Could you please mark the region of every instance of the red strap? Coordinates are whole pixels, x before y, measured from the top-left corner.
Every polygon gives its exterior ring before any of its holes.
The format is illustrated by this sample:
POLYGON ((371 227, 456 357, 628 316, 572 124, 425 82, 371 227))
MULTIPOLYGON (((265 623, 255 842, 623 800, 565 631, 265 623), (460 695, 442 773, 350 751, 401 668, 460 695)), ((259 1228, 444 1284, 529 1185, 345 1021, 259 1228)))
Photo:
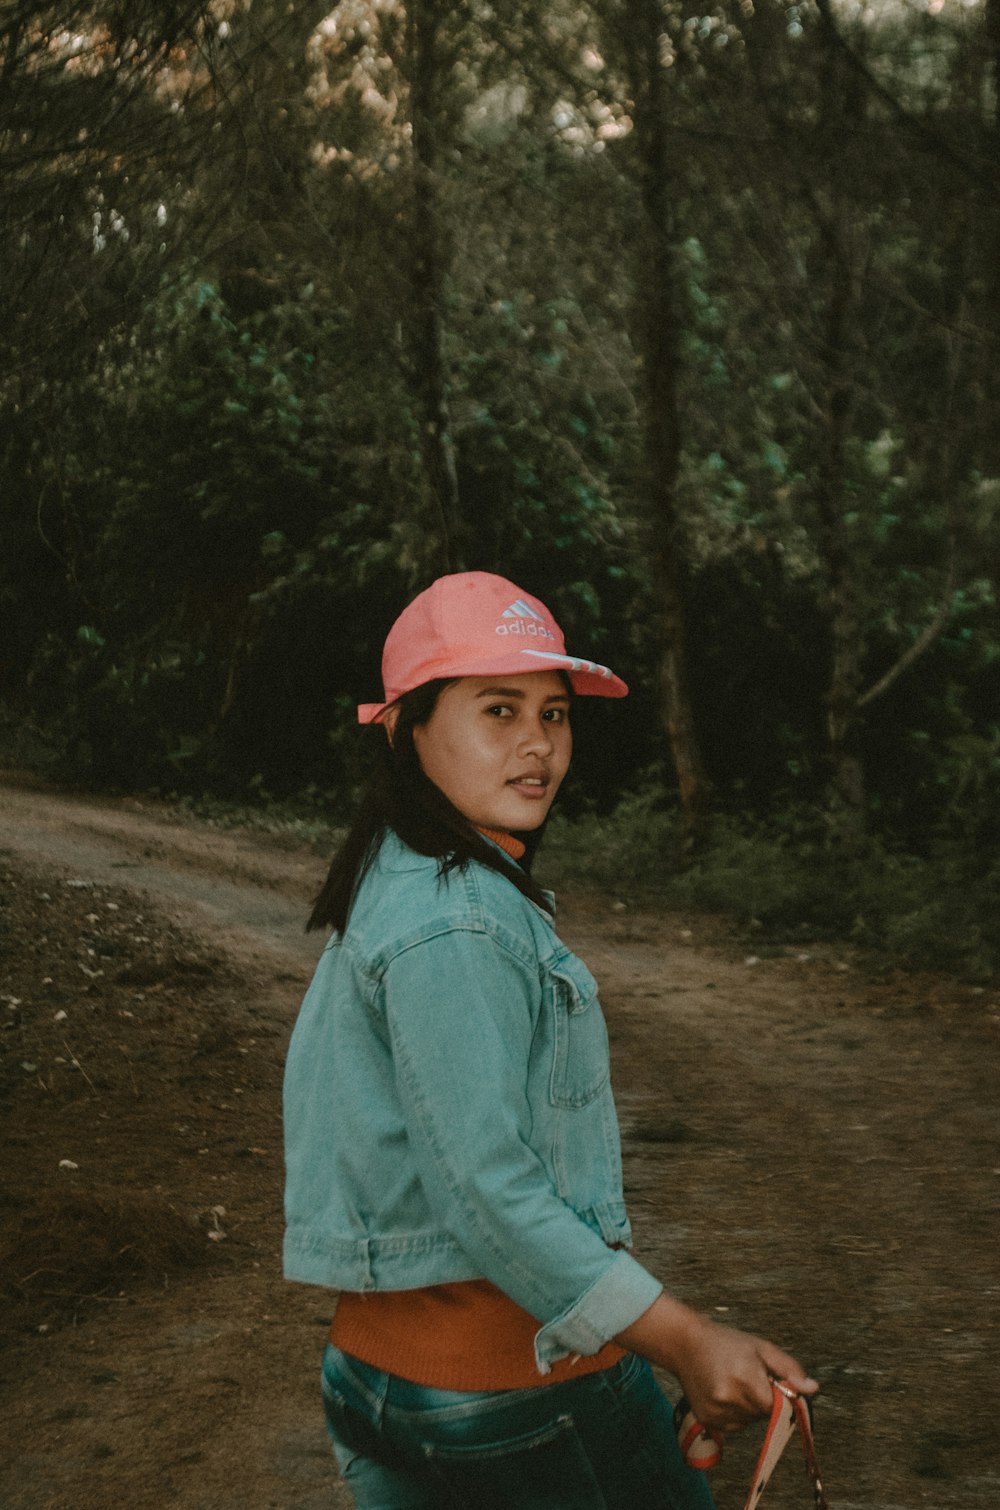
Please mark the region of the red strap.
POLYGON ((810 1409, 807 1400, 784 1381, 772 1381, 773 1403, 764 1442, 759 1456, 754 1479, 744 1510, 755 1510, 785 1446, 798 1428, 805 1455, 807 1471, 813 1487, 815 1510, 828 1510, 819 1470, 811 1422, 810 1409))
MULTIPOLYGON (((802 1442, 807 1470, 813 1489, 815 1510, 829 1510, 820 1475, 812 1428, 810 1402, 784 1381, 772 1380, 772 1407, 763 1445, 757 1462, 753 1484, 743 1510, 755 1510, 786 1445, 797 1429, 802 1442)), ((704 1427, 696 1418, 687 1400, 683 1398, 674 1409, 674 1421, 682 1454, 688 1466, 703 1469, 716 1466, 722 1457, 723 1438, 720 1433, 704 1427)))
POLYGON ((721 1460, 723 1451, 723 1437, 719 1432, 706 1428, 695 1416, 687 1400, 683 1398, 674 1409, 674 1422, 682 1456, 687 1466, 704 1470, 717 1466, 721 1460))

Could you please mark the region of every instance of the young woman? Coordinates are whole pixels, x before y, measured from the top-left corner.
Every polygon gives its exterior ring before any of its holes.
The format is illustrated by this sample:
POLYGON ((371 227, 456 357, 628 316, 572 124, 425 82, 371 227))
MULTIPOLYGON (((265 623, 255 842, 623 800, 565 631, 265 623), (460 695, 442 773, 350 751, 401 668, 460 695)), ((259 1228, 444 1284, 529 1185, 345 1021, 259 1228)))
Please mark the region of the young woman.
POLYGON ((384 730, 369 795, 334 862, 309 924, 333 930, 293 1033, 286 1070, 286 1276, 340 1291, 322 1371, 327 1424, 342 1471, 361 1510, 556 1510, 707 1510, 713 1504, 704 1476, 680 1459, 670 1406, 652 1378, 650 1361, 677 1376, 699 1420, 717 1430, 737 1429, 771 1407, 770 1375, 810 1394, 816 1387, 795 1360, 765 1340, 719 1325, 672 1298, 631 1255, 605 1027, 593 977, 555 934, 552 902, 522 863, 570 764, 573 695, 625 696, 627 686, 602 665, 567 655, 561 630, 542 603, 501 577, 475 572, 440 578, 405 610, 388 635, 383 656, 384 702, 361 706, 358 718, 384 730))

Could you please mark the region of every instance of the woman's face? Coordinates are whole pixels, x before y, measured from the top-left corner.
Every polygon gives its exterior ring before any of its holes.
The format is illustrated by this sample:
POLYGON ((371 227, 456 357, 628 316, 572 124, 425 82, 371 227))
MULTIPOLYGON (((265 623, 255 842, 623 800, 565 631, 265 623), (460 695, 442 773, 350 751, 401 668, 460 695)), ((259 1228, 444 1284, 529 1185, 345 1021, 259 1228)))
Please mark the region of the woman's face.
POLYGON ((460 678, 444 687, 427 722, 413 727, 414 744, 424 773, 475 826, 505 830, 533 830, 542 824, 568 768, 573 744, 569 720, 570 697, 559 673, 545 672, 460 678))

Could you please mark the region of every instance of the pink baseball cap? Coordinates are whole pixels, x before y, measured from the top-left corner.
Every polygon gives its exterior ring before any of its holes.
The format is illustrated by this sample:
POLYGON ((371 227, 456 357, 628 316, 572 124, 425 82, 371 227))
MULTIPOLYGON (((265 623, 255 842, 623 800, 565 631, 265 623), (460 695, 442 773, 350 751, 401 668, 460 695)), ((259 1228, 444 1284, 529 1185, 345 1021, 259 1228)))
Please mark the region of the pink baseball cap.
POLYGON ((441 577, 414 599, 395 621, 386 639, 382 661, 385 702, 358 705, 358 721, 365 724, 379 721, 387 708, 403 694, 435 679, 553 670, 566 672, 576 693, 618 698, 627 695, 627 685, 604 665, 566 653, 563 634, 550 612, 540 601, 502 577, 482 572, 467 572, 441 577))

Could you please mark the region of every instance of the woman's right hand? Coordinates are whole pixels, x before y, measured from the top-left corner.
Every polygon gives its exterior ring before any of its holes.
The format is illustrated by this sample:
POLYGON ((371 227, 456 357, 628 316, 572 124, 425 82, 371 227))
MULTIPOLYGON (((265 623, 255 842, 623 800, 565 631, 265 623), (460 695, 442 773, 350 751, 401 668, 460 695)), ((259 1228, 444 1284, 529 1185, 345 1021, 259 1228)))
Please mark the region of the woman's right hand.
POLYGON ((707 1428, 732 1432, 769 1413, 772 1402, 771 1379, 780 1378, 801 1394, 813 1394, 820 1388, 793 1357, 763 1338, 717 1323, 664 1294, 615 1340, 677 1376, 695 1416, 707 1428))

